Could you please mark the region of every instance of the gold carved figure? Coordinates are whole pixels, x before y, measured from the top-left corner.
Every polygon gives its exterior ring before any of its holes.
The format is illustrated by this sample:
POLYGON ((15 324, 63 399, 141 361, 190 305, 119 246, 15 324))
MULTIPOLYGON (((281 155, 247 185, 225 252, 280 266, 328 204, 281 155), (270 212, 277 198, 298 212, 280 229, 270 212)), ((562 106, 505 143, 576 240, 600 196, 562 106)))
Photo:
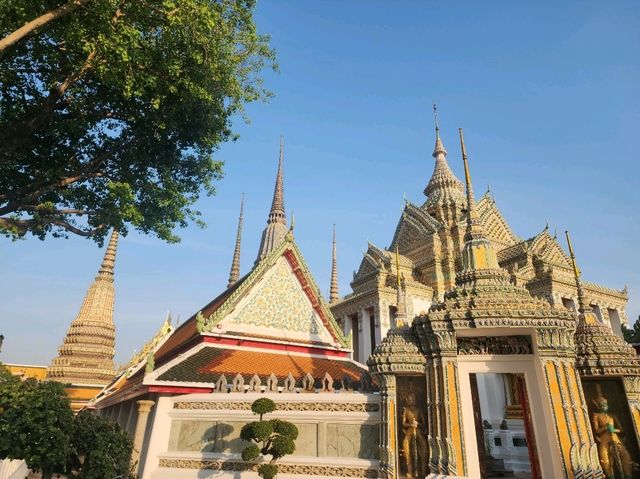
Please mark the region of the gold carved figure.
POLYGON ((410 392, 405 395, 405 404, 402 409, 402 439, 401 448, 402 458, 406 471, 406 478, 415 478, 417 472, 419 477, 426 476, 426 459, 427 445, 424 433, 424 415, 415 404, 415 397, 414 393, 410 392))
POLYGON ((608 401, 598 389, 598 395, 594 401, 597 411, 592 416, 592 420, 594 433, 597 444, 600 463, 606 478, 607 479, 631 479, 632 477, 634 463, 628 451, 618 436, 622 431, 618 419, 608 412, 608 401))

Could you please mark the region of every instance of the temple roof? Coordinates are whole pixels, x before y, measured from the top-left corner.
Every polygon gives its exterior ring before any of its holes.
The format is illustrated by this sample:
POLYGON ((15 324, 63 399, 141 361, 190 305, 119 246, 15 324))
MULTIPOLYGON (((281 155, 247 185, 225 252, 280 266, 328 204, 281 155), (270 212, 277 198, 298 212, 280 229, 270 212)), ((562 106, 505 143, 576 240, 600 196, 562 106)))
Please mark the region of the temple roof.
POLYGON ((229 382, 239 373, 248 382, 256 374, 264 384, 272 373, 279 380, 284 380, 290 373, 300 383, 307 373, 317 380, 321 380, 328 373, 335 381, 349 375, 350 380, 357 382, 366 371, 363 367, 349 359, 319 357, 282 351, 260 352, 259 360, 256 360, 256 352, 252 350, 236 349, 207 346, 179 363, 170 367, 156 378, 155 382, 164 381, 195 383, 199 382, 215 384, 223 374, 229 382))
POLYGON ((462 183, 453 173, 446 160, 447 153, 440 138, 439 133, 437 133, 436 141, 433 156, 436 159, 432 175, 427 185, 423 191, 427 199, 422 207, 429 210, 439 205, 449 204, 464 205, 465 201, 464 187, 462 183))
POLYGON ((438 231, 441 225, 436 219, 429 215, 427 211, 407 201, 403 210, 402 215, 398 223, 389 249, 394 251, 396 247, 404 253, 415 248, 428 237, 438 231))

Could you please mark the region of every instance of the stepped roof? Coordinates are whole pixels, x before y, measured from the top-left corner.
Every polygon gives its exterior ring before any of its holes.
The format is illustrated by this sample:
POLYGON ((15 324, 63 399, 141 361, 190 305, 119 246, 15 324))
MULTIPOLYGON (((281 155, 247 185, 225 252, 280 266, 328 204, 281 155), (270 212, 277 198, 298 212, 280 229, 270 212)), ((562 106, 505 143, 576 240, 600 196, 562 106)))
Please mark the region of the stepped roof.
POLYGON ((115 351, 115 330, 113 319, 115 292, 113 283, 117 244, 119 235, 117 231, 113 231, 97 276, 87 291, 80 310, 70 326, 57 356, 52 362, 47 374, 48 379, 75 385, 86 385, 99 386, 108 384, 116 374, 113 359, 115 351))

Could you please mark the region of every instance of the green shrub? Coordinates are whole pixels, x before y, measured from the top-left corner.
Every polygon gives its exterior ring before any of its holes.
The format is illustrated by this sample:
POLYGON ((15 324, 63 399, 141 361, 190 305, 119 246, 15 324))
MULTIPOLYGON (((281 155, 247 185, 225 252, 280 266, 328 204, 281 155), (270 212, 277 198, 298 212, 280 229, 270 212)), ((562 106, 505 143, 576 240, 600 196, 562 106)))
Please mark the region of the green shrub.
POLYGON ((252 403, 251 408, 254 413, 260 416, 260 420, 249 423, 242 427, 240 435, 243 440, 256 443, 247 446, 242 452, 242 458, 246 461, 254 461, 260 457, 271 456, 270 463, 260 464, 257 470, 260 477, 264 479, 272 479, 278 474, 278 468, 275 462, 282 457, 295 451, 295 445, 294 441, 298 436, 298 429, 294 424, 279 419, 263 420, 263 415, 272 412, 277 409, 275 403, 267 398, 260 398, 252 403))
POLYGON ((258 467, 258 475, 264 479, 273 479, 276 475, 278 473, 278 469, 277 465, 271 464, 263 464, 258 467))

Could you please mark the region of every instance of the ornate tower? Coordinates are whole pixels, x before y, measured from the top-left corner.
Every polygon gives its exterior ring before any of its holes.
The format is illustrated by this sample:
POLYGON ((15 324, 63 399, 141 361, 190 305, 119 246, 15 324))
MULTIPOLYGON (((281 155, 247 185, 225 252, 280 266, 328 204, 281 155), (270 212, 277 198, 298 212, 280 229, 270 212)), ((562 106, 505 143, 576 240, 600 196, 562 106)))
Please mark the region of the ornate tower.
POLYGON ((286 215, 284 205, 283 172, 284 144, 284 138, 281 136, 279 161, 271 209, 268 217, 267 226, 263 232, 258 256, 256 262, 264 257, 282 242, 287 232, 286 215))
POLYGON ((455 176, 450 168, 446 159, 447 152, 440 137, 440 130, 436 107, 434 104, 435 125, 436 137, 434 150, 432 155, 435 159, 435 164, 432 176, 424 190, 424 193, 427 199, 423 206, 431 216, 444 225, 451 225, 457 221, 465 204, 465 198, 464 187, 461 181, 455 176))
POLYGON ((434 110, 436 137, 435 147, 432 155, 435 159, 435 164, 432 176, 424 191, 427 199, 422 208, 426 210, 428 214, 439 222, 440 226, 433 238, 433 259, 435 267, 435 292, 437 297, 441 297, 445 291, 454 286, 455 276, 458 269, 456 264, 459 259, 459 253, 464 244, 459 224, 466 207, 466 201, 463 183, 453 174, 446 160, 447 152, 440 137, 440 131, 436 107, 434 104, 434 110))
POLYGON ((234 284, 238 281, 239 277, 240 267, 241 245, 241 240, 243 224, 243 216, 244 198, 244 194, 242 195, 240 212, 238 222, 236 242, 233 257, 227 288, 231 287, 234 284))
POLYGON ((338 282, 337 263, 336 232, 335 223, 333 229, 332 254, 332 261, 331 280, 330 287, 329 302, 332 304, 336 303, 339 299, 339 289, 338 282))
POLYGON ((89 288, 78 314, 71 324, 58 354, 49 367, 47 377, 53 380, 74 385, 97 386, 101 387, 109 383, 115 375, 113 359, 115 351, 115 329, 113 321, 113 314, 115 294, 114 289, 114 271, 118 233, 115 229, 112 234, 97 276, 89 288))

